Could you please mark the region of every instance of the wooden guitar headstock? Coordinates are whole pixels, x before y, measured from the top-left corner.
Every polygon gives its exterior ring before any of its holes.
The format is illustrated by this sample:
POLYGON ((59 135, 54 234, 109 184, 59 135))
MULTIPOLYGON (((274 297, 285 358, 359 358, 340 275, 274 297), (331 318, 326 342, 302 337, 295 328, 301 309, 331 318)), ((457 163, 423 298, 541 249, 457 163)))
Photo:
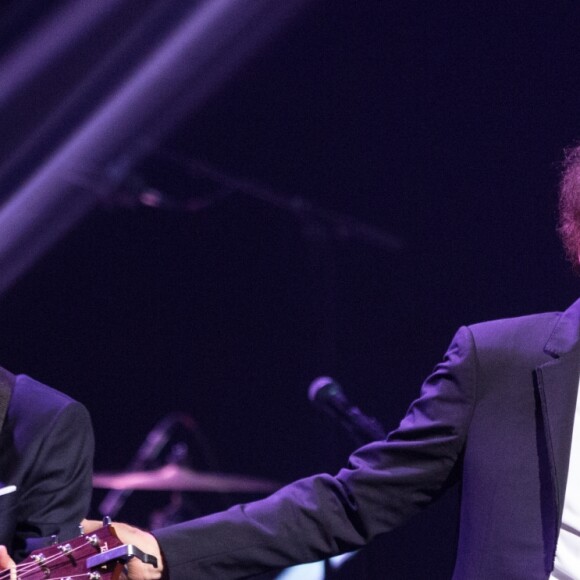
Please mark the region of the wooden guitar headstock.
MULTIPOLYGON (((117 580, 121 573, 126 562, 133 557, 138 557, 143 561, 157 567, 157 559, 142 552, 134 546, 123 544, 116 535, 113 525, 106 525, 90 534, 82 535, 69 541, 55 544, 42 549, 36 550, 16 567, 17 580, 77 579, 100 580, 117 580)), ((11 578, 6 573, 0 573, 0 578, 11 578)))

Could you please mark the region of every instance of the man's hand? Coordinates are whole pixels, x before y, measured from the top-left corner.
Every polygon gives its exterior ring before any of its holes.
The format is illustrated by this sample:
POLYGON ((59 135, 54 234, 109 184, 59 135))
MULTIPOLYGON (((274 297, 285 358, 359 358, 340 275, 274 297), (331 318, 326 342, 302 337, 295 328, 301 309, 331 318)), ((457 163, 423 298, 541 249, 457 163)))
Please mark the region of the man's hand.
MULTIPOLYGON (((0 571, 10 570, 10 574, 9 578, 11 580, 16 578, 16 566, 13 560, 11 559, 5 546, 0 545, 0 571)), ((4 578, 4 575, 1 576, 4 578)))
MULTIPOLYGON (((157 558, 158 567, 154 568, 151 564, 145 564, 137 558, 131 558, 127 565, 127 574, 123 574, 120 578, 125 578, 129 580, 160 580, 163 576, 163 562, 159 546, 155 537, 151 534, 140 529, 123 523, 113 522, 113 526, 117 536, 125 544, 130 544, 135 546, 144 552, 157 558)), ((91 533, 102 527, 102 522, 94 520, 83 520, 82 525, 84 533, 91 533)), ((2 561, 0 558, 0 566, 2 561)))

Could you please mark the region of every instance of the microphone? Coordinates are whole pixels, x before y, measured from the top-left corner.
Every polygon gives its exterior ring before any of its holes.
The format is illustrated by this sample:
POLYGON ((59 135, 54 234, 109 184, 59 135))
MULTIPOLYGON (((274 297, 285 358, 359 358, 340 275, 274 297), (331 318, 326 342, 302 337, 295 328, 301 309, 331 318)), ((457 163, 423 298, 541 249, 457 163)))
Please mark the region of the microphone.
POLYGON ((139 448, 135 457, 129 467, 129 470, 134 471, 141 470, 147 467, 151 462, 156 460, 158 456, 168 441, 175 427, 181 425, 191 431, 194 427, 194 423, 192 418, 183 413, 173 412, 161 419, 148 434, 145 440, 139 448))
POLYGON ((363 413, 359 408, 352 405, 346 396, 341 386, 330 377, 322 376, 312 382, 308 390, 308 396, 311 402, 326 412, 348 430, 358 443, 366 443, 386 438, 386 433, 378 420, 363 413))
MULTIPOLYGON (((159 421, 149 433, 126 470, 127 472, 136 471, 140 471, 150 467, 152 463, 156 460, 171 437, 175 428, 180 425, 186 429, 191 431, 195 428, 195 424, 193 420, 188 414, 174 412, 167 415, 159 421)), ((101 502, 98 509, 103 516, 115 517, 131 494, 133 490, 117 490, 111 489, 101 502)))

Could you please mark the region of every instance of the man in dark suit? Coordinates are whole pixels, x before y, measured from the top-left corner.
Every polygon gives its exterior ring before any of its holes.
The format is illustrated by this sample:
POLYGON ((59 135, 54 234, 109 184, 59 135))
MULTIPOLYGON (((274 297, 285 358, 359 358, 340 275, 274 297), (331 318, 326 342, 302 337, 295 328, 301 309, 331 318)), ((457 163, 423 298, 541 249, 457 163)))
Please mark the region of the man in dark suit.
POLYGON ((0 367, 0 543, 6 546, 17 561, 29 552, 50 542, 52 534, 63 540, 78 535, 78 524, 88 512, 92 488, 91 476, 94 444, 92 427, 88 413, 82 405, 63 394, 24 375, 15 376, 0 367))
MULTIPOLYGON (((437 366, 397 430, 384 441, 369 444, 352 454, 349 465, 335 476, 321 474, 291 484, 266 499, 155 532, 171 580, 193 578, 242 578, 265 570, 318 559, 363 546, 374 537, 395 528, 453 484, 462 481, 462 502, 459 544, 454 578, 547 579, 551 571, 561 522, 580 369, 580 301, 563 314, 554 313, 485 323, 459 330, 442 362, 437 366)), ((139 534, 124 539, 143 545, 139 534)))
MULTIPOLYGON (((244 578, 268 570, 316 560, 364 546, 376 536, 394 529, 453 485, 461 485, 459 538, 454 578, 458 580, 503 578, 513 580, 580 579, 580 406, 576 407, 580 372, 580 300, 564 312, 545 313, 472 325, 459 329, 441 363, 437 365, 397 429, 383 441, 371 443, 354 452, 347 466, 335 476, 320 474, 292 483, 264 500, 231 508, 224 512, 155 531, 153 535, 119 523, 120 538, 162 558, 159 570, 135 561, 130 564, 129 577, 136 580, 160 578, 162 573, 171 580, 244 578)), ((580 271, 580 146, 569 153, 561 184, 560 207, 560 230, 569 258, 580 271)))

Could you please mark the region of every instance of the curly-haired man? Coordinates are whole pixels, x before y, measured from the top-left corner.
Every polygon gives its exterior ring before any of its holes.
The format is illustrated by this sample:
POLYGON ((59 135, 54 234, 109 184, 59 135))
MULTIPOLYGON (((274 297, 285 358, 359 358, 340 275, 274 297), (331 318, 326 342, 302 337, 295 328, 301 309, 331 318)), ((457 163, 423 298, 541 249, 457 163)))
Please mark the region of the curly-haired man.
MULTIPOLYGON (((461 484, 461 507, 455 579, 488 579, 533 580, 580 578, 580 408, 577 395, 580 376, 580 300, 563 312, 553 312, 487 322, 459 328, 441 362, 436 366, 400 424, 387 438, 359 448, 338 475, 319 474, 290 484, 262 501, 232 507, 227 511, 155 531, 153 535, 119 523, 118 530, 122 538, 160 557, 159 569, 135 561, 129 564, 129 578, 138 579, 168 577, 172 580, 245 578, 260 572, 315 560, 358 548, 398 526, 453 485, 461 484)), ((580 147, 568 152, 561 184, 560 231, 567 254, 580 271, 580 147)))

